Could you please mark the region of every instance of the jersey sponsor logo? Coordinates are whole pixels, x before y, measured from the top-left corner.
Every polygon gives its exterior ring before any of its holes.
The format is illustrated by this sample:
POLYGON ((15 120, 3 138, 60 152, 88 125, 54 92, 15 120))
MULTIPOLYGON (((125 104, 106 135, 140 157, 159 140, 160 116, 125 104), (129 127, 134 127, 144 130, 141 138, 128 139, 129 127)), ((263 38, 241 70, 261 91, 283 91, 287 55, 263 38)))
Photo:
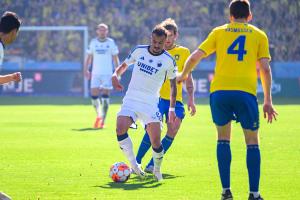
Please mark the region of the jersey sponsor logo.
POLYGON ((95 50, 97 54, 106 54, 107 50, 108 49, 97 49, 95 50))
POLYGON ((137 64, 140 68, 140 71, 142 71, 150 75, 154 74, 152 73, 156 74, 159 70, 151 66, 145 64, 139 61, 138 60, 137 64))

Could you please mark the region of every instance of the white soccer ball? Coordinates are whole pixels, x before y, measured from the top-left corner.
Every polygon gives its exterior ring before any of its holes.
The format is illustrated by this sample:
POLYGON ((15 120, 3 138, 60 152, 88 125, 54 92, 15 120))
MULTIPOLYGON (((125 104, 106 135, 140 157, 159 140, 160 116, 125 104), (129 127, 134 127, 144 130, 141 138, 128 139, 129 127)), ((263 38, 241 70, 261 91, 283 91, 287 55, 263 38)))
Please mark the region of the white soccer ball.
POLYGON ((130 175, 130 168, 125 163, 121 162, 116 162, 118 163, 114 163, 110 168, 110 172, 109 174, 113 181, 116 182, 125 182, 129 179, 130 175))

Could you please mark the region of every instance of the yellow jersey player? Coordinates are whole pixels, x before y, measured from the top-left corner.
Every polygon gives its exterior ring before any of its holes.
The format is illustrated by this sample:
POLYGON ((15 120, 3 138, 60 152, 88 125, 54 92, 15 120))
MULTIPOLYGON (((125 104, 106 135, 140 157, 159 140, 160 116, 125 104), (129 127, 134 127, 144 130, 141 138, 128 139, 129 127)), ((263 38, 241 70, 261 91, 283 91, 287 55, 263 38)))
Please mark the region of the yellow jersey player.
MULTIPOLYGON (((164 148, 165 154, 170 147, 180 127, 181 123, 185 116, 185 112, 184 107, 182 100, 182 83, 177 83, 177 92, 176 103, 175 107, 170 107, 170 95, 171 91, 170 86, 170 81, 166 80, 162 86, 160 93, 160 98, 158 106, 160 111, 161 115, 165 117, 167 124, 167 132, 165 136, 162 140, 162 144, 164 148), (171 123, 167 122, 169 109, 175 111, 176 115, 175 123, 171 123)), ((177 67, 179 72, 182 71, 184 64, 190 53, 189 49, 182 46, 180 46, 175 43, 178 36, 178 29, 176 24, 174 20, 169 18, 162 22, 162 26, 166 28, 168 32, 168 37, 165 45, 165 49, 172 55, 176 62, 177 67)), ((187 105, 191 115, 193 116, 196 111, 194 100, 194 94, 193 79, 190 73, 186 81, 186 85, 188 97, 188 101, 187 105)), ((140 145, 136 159, 137 163, 141 164, 142 159, 150 147, 151 145, 150 139, 148 133, 146 132, 140 145)), ((147 165, 145 171, 149 173, 152 173, 154 166, 153 158, 147 165)))
POLYGON ((229 200, 233 199, 230 188, 230 174, 231 152, 230 148, 231 122, 233 120, 240 122, 244 133, 247 146, 247 153, 246 158, 249 180, 249 190, 250 188, 249 200, 264 200, 259 193, 260 167, 261 161, 258 137, 259 121, 259 116, 258 105, 256 95, 257 82, 256 63, 259 63, 260 70, 264 92, 264 103, 263 108, 264 116, 270 124, 275 118, 277 114, 272 104, 271 87, 272 80, 269 62, 271 58, 269 52, 269 48, 267 35, 255 26, 248 24, 252 17, 250 8, 250 4, 248 0, 233 0, 230 4, 230 23, 213 29, 207 38, 189 58, 182 73, 178 75, 177 80, 182 81, 195 66, 199 63, 202 58, 206 57, 215 52, 216 52, 216 60, 215 75, 212 81, 210 91, 210 104, 213 121, 216 126, 218 134, 217 153, 217 157, 220 177, 223 189, 221 200, 229 200))

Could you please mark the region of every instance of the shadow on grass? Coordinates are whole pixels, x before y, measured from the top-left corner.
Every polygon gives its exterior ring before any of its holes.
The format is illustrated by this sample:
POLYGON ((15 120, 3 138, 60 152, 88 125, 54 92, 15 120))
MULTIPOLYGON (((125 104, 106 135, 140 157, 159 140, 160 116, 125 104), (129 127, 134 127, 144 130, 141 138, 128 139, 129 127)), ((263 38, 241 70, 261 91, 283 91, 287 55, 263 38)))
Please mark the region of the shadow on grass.
POLYGON ((130 179, 127 182, 123 183, 110 182, 104 185, 98 186, 93 186, 105 189, 114 189, 131 190, 135 190, 143 188, 155 188, 161 186, 165 180, 166 181, 168 179, 173 179, 181 176, 176 176, 169 174, 163 174, 163 176, 164 180, 162 182, 158 182, 154 179, 153 175, 150 174, 149 173, 145 179, 141 179, 137 176, 135 175, 131 175, 130 179))
POLYGON ((90 128, 86 128, 74 129, 70 129, 73 131, 83 132, 88 131, 99 131, 103 129, 93 128, 88 127, 90 128))

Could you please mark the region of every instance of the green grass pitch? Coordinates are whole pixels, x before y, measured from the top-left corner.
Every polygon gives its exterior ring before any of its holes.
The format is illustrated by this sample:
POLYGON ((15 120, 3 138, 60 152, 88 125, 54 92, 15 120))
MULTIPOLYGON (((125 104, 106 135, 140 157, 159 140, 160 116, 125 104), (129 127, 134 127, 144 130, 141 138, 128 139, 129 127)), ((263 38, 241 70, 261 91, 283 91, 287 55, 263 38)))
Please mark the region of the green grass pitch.
MULTIPOLYGON (((149 200, 157 199, 162 200, 214 200, 220 199, 221 186, 218 174, 216 156, 216 135, 214 126, 211 121, 211 117, 207 101, 197 105, 197 113, 195 117, 186 116, 180 131, 171 148, 165 156, 162 167, 164 179, 163 183, 158 183, 150 176, 142 181, 133 175, 125 184, 113 183, 109 176, 109 168, 114 162, 121 161, 128 163, 118 146, 115 133, 115 126, 116 114, 121 104, 112 104, 110 108, 107 123, 107 128, 100 130, 91 129, 95 114, 88 100, 73 98, 34 98, 17 97, 13 98, 0 97, 0 190, 8 194, 15 200, 100 200, 123 199, 134 200, 138 199, 149 200)), ((279 102, 275 107, 279 113, 278 121, 270 125, 261 117, 261 140, 262 172, 260 190, 264 198, 268 200, 284 199, 291 200, 298 200, 300 196, 300 116, 300 105, 296 103, 286 105, 279 102)), ((248 182, 245 157, 246 151, 243 135, 239 124, 233 124, 232 147, 231 185, 234 197, 236 200, 248 199, 248 182)), ((133 141, 135 152, 143 135, 143 131, 140 125, 138 130, 130 130, 129 134, 133 141)), ((151 155, 150 151, 143 161, 144 166, 148 161, 151 155)))

